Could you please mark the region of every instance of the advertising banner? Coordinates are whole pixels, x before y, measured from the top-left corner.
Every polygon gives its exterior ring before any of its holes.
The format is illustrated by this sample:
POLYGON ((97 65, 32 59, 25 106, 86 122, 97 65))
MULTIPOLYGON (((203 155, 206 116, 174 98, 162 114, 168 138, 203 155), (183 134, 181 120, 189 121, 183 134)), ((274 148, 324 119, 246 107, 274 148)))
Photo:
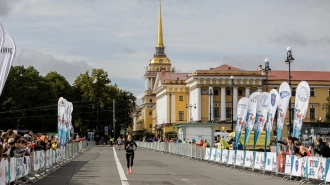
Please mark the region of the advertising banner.
POLYGON ((264 168, 264 152, 255 152, 254 161, 254 169, 263 170, 264 168))
POLYGON ((244 151, 242 150, 238 150, 236 153, 236 161, 235 165, 242 166, 243 166, 244 158, 243 160, 244 155, 244 151))
POLYGON ((249 99, 245 97, 243 97, 238 101, 237 106, 236 128, 235 137, 235 146, 237 146, 233 149, 237 150, 238 142, 241 136, 242 131, 246 122, 247 113, 248 109, 249 99))
MULTIPOLYGON (((280 86, 279 91, 278 110, 277 125, 277 140, 281 140, 282 132, 285 120, 287 110, 290 98, 291 98, 291 92, 290 87, 287 82, 283 82, 280 86)), ((276 152, 279 152, 278 145, 279 145, 277 142, 276 147, 276 152)))
POLYGON ((251 94, 249 98, 248 109, 246 120, 245 138, 244 139, 244 147, 245 149, 251 132, 254 126, 255 119, 256 115, 257 107, 258 98, 260 94, 260 92, 255 92, 251 94))
POLYGON ((305 118, 307 111, 309 103, 310 93, 310 88, 307 82, 305 81, 303 81, 299 83, 297 88, 296 91, 295 105, 294 112, 293 133, 292 136, 298 138, 299 138, 300 132, 302 127, 303 121, 305 118))
MULTIPOLYGON (((2 92, 8 76, 10 70, 14 59, 16 55, 16 46, 14 41, 12 37, 6 32, 4 34, 5 38, 2 46, 0 49, 0 96, 2 92)), ((0 34, 1 36, 1 32, 0 34)))
POLYGON ((321 180, 325 180, 326 176, 326 158, 318 157, 309 157, 308 160, 307 169, 308 167, 308 178, 311 178, 321 180))
POLYGON ((221 164, 222 160, 221 162, 222 155, 221 157, 222 153, 222 150, 220 149, 215 149, 217 150, 216 155, 216 159, 215 160, 216 162, 220 162, 221 164))
POLYGON ((266 127, 266 131, 265 148, 265 152, 267 148, 267 146, 270 140, 270 136, 272 131, 274 118, 277 109, 279 97, 279 94, 276 89, 272 89, 269 94, 268 101, 269 99, 268 106, 267 120, 266 127))
POLYGON ((228 160, 227 164, 233 165, 235 160, 235 151, 233 150, 227 150, 229 151, 228 154, 228 160))
POLYGON ((217 148, 211 148, 211 155, 210 160, 212 161, 216 161, 217 148))
POLYGON ((326 181, 329 182, 330 182, 330 158, 327 158, 326 161, 326 181))
POLYGON ((254 158, 253 151, 245 151, 245 159, 244 166, 249 168, 253 168, 254 164, 254 160, 253 160, 254 158))
POLYGON ((296 156, 293 156, 294 160, 293 159, 292 174, 293 176, 306 177, 307 177, 307 157, 300 157, 300 158, 296 156))
POLYGON ((229 150, 223 150, 222 153, 222 164, 228 164, 229 156, 229 150))
POLYGON ((5 36, 4 32, 5 33, 3 28, 1 24, 0 22, 0 50, 3 45, 5 36))
POLYGON ((286 156, 285 160, 286 158, 285 166, 285 174, 291 174, 291 170, 293 166, 294 158, 294 156, 286 155, 286 156))
POLYGON ((267 171, 276 172, 277 168, 277 159, 276 152, 267 152, 266 155, 265 166, 265 170, 267 171))
POLYGON ((277 165, 278 173, 285 173, 286 159, 286 155, 285 155, 278 153, 277 156, 277 165))
POLYGON ((259 139, 261 133, 266 123, 267 119, 268 111, 269 97, 268 92, 264 92, 260 94, 258 98, 257 107, 256 120, 254 126, 254 144, 253 149, 255 149, 255 147, 259 139))
POLYGON ((7 171, 5 162, 6 164, 7 162, 7 160, 4 160, 4 159, 0 161, 0 184, 7 184, 5 183, 6 181, 6 177, 7 171))
POLYGON ((210 160, 211 154, 211 148, 205 148, 205 153, 204 160, 210 160))
POLYGON ((11 182, 15 181, 16 175, 16 159, 13 157, 11 157, 10 160, 10 182, 11 182))

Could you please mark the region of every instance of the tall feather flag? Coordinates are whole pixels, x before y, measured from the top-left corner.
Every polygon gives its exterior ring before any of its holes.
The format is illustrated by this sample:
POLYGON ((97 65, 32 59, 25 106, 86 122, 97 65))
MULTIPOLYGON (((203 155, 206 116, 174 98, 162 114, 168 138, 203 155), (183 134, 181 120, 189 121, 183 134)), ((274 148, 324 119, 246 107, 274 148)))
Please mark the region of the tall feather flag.
MULTIPOLYGON (((278 109, 277 122, 277 140, 280 140, 282 135, 282 132, 285 120, 287 110, 290 98, 291 98, 291 92, 290 87, 287 82, 283 82, 280 86, 279 91, 278 109)), ((277 142, 276 147, 276 152, 278 152, 278 146, 279 144, 277 142)))
POLYGON ((0 49, 0 96, 2 92, 6 81, 14 59, 16 55, 16 46, 14 41, 12 37, 6 32, 3 33, 3 30, 1 25, 0 28, 0 47, 2 41, 2 46, 0 49))
POLYGON ((240 139, 242 131, 246 122, 247 111, 248 111, 249 98, 244 97, 240 99, 237 105, 237 112, 236 125, 235 142, 236 146, 235 149, 237 149, 239 139, 240 139))
POLYGON ((58 140, 59 144, 61 144, 62 134, 63 125, 64 119, 63 114, 65 107, 65 99, 62 97, 60 97, 58 103, 58 140))
POLYGON ((266 132, 265 147, 265 151, 269 142, 271 133, 273 126, 274 117, 277 109, 279 97, 279 94, 277 90, 276 89, 272 89, 269 94, 268 101, 268 111, 267 115, 266 132))
POLYGON ((258 98, 260 94, 260 92, 253 92, 249 97, 248 109, 246 119, 246 127, 245 132, 244 145, 245 149, 248 142, 250 134, 254 126, 255 119, 256 117, 257 106, 258 98))
POLYGON ((305 81, 303 81, 298 84, 296 91, 295 105, 294 112, 293 132, 292 136, 298 138, 300 134, 304 118, 305 118, 309 104, 310 93, 310 89, 309 84, 305 81))
POLYGON ((2 48, 4 41, 5 37, 5 33, 3 28, 0 22, 0 50, 2 48))
POLYGON ((260 135, 263 130, 265 123, 266 125, 268 110, 268 106, 269 100, 268 102, 269 97, 268 92, 264 92, 260 94, 258 98, 257 107, 256 120, 254 126, 254 143, 253 148, 254 150, 259 139, 260 135))

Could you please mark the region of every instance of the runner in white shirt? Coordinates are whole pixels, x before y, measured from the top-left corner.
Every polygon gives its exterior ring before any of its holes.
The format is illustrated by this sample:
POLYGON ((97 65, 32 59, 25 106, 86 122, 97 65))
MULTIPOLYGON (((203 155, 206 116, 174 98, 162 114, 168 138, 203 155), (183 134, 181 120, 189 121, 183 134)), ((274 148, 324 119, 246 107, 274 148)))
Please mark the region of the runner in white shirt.
POLYGON ((119 150, 121 150, 122 140, 120 137, 118 137, 117 142, 119 150))

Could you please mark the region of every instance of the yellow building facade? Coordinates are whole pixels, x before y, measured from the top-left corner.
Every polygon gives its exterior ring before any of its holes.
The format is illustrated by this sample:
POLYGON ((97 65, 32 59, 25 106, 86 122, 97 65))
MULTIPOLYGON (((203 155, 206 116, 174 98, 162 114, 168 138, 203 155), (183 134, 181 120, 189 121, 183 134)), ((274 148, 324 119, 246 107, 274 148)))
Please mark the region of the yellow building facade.
MULTIPOLYGON (((158 32, 157 36, 156 53, 145 69, 145 91, 142 103, 136 110, 134 114, 133 133, 153 132, 156 135, 163 135, 167 132, 176 131, 175 125, 179 124, 210 123, 214 124, 215 131, 231 131, 232 115, 231 113, 233 108, 233 117, 235 122, 236 116, 236 106, 239 99, 243 97, 248 97, 253 92, 257 91, 262 92, 266 92, 266 77, 262 70, 257 70, 257 65, 255 71, 251 71, 237 68, 226 64, 206 70, 197 70, 192 73, 176 73, 165 53, 165 48, 163 40, 161 6, 160 4, 159 9, 158 32), (234 76, 233 82, 229 77, 234 76)), ((325 115, 328 110, 327 100, 330 90, 330 72, 304 71, 291 71, 292 102, 291 107, 294 108, 295 96, 295 90, 299 82, 303 80, 308 82, 311 88, 310 105, 303 124, 325 122, 325 115)), ((288 71, 270 71, 268 74, 268 91, 274 88, 279 89, 280 84, 288 80, 288 71)), ((289 114, 287 111, 286 122, 289 123, 289 114)), ((287 134, 286 126, 282 133, 287 134)), ((274 127, 277 124, 275 120, 274 127)))

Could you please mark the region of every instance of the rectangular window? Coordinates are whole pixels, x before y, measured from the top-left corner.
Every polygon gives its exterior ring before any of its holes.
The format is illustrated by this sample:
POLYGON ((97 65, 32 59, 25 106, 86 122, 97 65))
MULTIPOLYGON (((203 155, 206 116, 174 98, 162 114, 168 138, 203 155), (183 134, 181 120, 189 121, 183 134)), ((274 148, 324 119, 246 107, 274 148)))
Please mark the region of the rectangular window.
POLYGON ((179 101, 183 101, 183 96, 179 96, 179 101))
POLYGON ((310 119, 315 119, 315 108, 312 106, 310 109, 310 119))
POLYGON ((295 96, 296 94, 296 88, 292 88, 292 96, 295 96))
POLYGON ((218 90, 214 90, 214 95, 219 95, 218 92, 219 94, 218 90))
POLYGON ((330 95, 330 90, 329 88, 328 95, 329 97, 330 95))
POLYGON ((214 118, 219 118, 219 109, 218 108, 214 108, 214 118))
POLYGON ((149 100, 151 104, 152 100, 152 99, 149 100))
POLYGON ((152 111, 149 111, 149 115, 152 115, 152 111))
POLYGON ((231 95, 231 90, 226 90, 226 95, 231 95))
POLYGON ((243 90, 239 89, 238 92, 238 96, 243 96, 243 90))
POLYGON ((315 93, 314 88, 310 88, 310 95, 311 97, 315 96, 315 93))
POLYGON ((226 118, 231 120, 231 107, 226 107, 226 118))
POLYGON ((179 111, 179 121, 184 121, 184 111, 179 111))
POLYGON ((149 124, 149 128, 152 128, 152 124, 149 124))

